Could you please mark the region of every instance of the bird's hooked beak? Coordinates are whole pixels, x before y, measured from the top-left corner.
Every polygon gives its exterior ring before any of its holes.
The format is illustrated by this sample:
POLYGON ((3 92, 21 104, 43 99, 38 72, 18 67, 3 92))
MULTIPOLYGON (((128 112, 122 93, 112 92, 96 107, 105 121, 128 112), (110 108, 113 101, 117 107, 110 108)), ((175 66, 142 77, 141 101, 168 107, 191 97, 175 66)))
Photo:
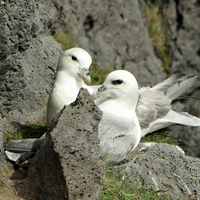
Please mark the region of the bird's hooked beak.
POLYGON ((80 68, 78 75, 84 82, 86 85, 90 85, 91 81, 89 69, 84 68, 80 68))
POLYGON ((99 87, 96 93, 95 91, 92 95, 92 98, 95 100, 102 98, 106 96, 107 96, 107 95, 109 92, 110 91, 109 88, 108 88, 104 85, 103 85, 99 87))
POLYGON ((99 93, 107 88, 105 87, 107 86, 103 85, 99 87, 97 91, 99 93))

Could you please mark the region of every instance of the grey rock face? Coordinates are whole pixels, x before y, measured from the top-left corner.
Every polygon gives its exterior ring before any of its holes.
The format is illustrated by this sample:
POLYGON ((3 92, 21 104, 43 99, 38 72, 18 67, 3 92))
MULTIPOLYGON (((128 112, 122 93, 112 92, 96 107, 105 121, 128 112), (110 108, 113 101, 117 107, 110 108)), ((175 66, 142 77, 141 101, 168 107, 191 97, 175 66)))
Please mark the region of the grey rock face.
POLYGON ((188 74, 195 75, 199 74, 200 70, 200 49, 198 44, 200 43, 200 28, 199 26, 200 22, 200 18, 199 14, 200 10, 200 5, 198 1, 194 0, 187 1, 187 0, 178 1, 168 0, 170 1, 162 0, 160 5, 162 11, 165 24, 167 27, 166 32, 170 37, 170 45, 173 49, 173 53, 172 66, 171 73, 175 73, 179 71, 183 72, 187 72, 188 74))
POLYGON ((23 52, 30 47, 30 43, 33 38, 36 38, 42 34, 50 34, 63 23, 62 18, 63 15, 62 10, 55 2, 49 2, 37 0, 29 1, 28 0, 22 1, 16 1, 9 0, 5 1, 2 1, 0 6, 1 12, 1 20, 0 24, 1 30, 0 28, 1 33, 0 44, 0 61, 6 58, 10 55, 19 52, 23 52))
POLYGON ((28 176, 29 181, 34 180, 32 184, 36 182, 41 185, 39 190, 34 192, 39 192, 43 199, 93 199, 98 199, 103 172, 102 162, 100 150, 98 143, 98 134, 97 130, 98 124, 101 118, 101 112, 95 104, 86 89, 82 89, 80 92, 76 101, 70 105, 65 107, 55 118, 49 128, 44 146, 38 151, 30 168, 28 176))
POLYGON ((114 168, 114 173, 123 175, 123 178, 127 184, 132 185, 138 185, 139 188, 145 188, 152 189, 158 192, 158 196, 170 196, 174 199, 196 199, 200 198, 200 182, 199 184, 200 176, 199 170, 200 164, 200 159, 187 156, 178 150, 176 146, 165 144, 158 144, 154 143, 145 148, 143 143, 132 153, 130 155, 128 159, 129 163, 114 168))
POLYGON ((96 60, 104 66, 114 67, 116 69, 125 69, 133 73, 138 80, 140 85, 152 80, 154 84, 165 79, 166 75, 161 69, 161 61, 156 58, 152 44, 149 37, 144 11, 144 5, 143 1, 122 1, 118 0, 109 2, 105 0, 101 1, 95 0, 89 0, 80 1, 76 0, 72 2, 65 1, 63 9, 66 14, 66 21, 72 28, 74 33, 79 36, 79 43, 84 49, 89 49, 93 59, 96 60))
POLYGON ((0 151, 0 157, 3 157, 4 153, 3 144, 3 134, 2 123, 2 119, 0 114, 0 149, 1 153, 0 151))
POLYGON ((0 92, 0 110, 3 120, 3 127, 7 130, 12 129, 10 123, 14 125, 21 123, 20 124, 41 122, 46 114, 46 104, 51 86, 53 76, 61 50, 61 46, 50 37, 46 37, 45 34, 48 35, 58 27, 58 22, 62 25, 62 11, 53 3, 52 3, 35 0, 33 1, 2 1, 0 7, 0 14, 1 18, 0 23, 0 92))
POLYGON ((14 125, 21 123, 21 124, 30 123, 34 124, 38 121, 42 122, 46 122, 45 118, 46 114, 46 106, 48 98, 51 88, 53 80, 54 74, 57 64, 58 59, 62 51, 60 45, 54 41, 52 37, 48 36, 49 37, 45 36, 40 38, 32 40, 30 44, 30 48, 23 53, 19 53, 13 54, 7 57, 5 61, 6 63, 3 67, 4 70, 1 76, 1 84, 0 91, 1 95, 0 102, 0 110, 2 115, 4 128, 9 129, 10 123, 14 125))
MULTIPOLYGON (((184 72, 189 75, 200 75, 200 25, 199 27, 200 21, 200 6, 199 1, 195 0, 194 1, 190 0, 191 1, 184 0, 178 1, 168 0, 170 1, 161 0, 160 7, 162 13, 167 35, 168 35, 173 52, 170 74, 173 74, 179 72, 184 72)), ((193 156, 197 156, 200 157, 200 148, 199 144, 200 140, 200 128, 194 128, 177 126, 173 128, 172 135, 184 139, 188 142, 188 153, 193 156)), ((173 107, 179 111, 183 111, 188 112, 193 115, 200 117, 200 88, 200 81, 188 92, 188 95, 197 98, 189 98, 189 100, 183 100, 176 103, 173 107)))

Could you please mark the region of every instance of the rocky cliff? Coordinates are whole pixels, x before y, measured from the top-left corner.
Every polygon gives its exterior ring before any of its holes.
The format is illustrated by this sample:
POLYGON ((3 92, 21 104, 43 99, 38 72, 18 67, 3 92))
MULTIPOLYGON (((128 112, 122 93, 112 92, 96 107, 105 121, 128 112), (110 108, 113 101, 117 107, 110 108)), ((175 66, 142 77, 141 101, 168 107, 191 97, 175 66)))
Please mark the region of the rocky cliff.
MULTIPOLYGON (((0 105, 0 111, 2 118, 2 129, 5 131, 20 129, 21 125, 27 124, 46 123, 46 105, 49 94, 51 90, 58 58, 62 51, 61 45, 54 40, 51 36, 60 28, 71 31, 78 39, 78 45, 88 51, 94 60, 98 61, 103 66, 115 69, 126 69, 133 73, 137 79, 140 85, 144 86, 148 82, 157 83, 163 80, 168 76, 162 68, 162 62, 156 56, 149 34, 144 13, 145 5, 145 1, 110 1, 86 0, 80 1, 60 0, 56 1, 52 0, 46 1, 45 0, 21 1, 3 0, 0 4, 0 105)), ((169 75, 180 71, 192 75, 200 75, 200 50, 199 46, 200 40, 200 5, 199 0, 160 0, 160 9, 165 27, 165 31, 168 36, 169 44, 171 46, 173 53, 169 75)), ((172 134, 178 137, 182 137, 188 141, 188 151, 190 155, 200 157, 200 148, 199 144, 200 140, 200 128, 174 127, 172 134)), ((175 102, 174 107, 176 109, 186 111, 199 117, 200 82, 187 94, 196 98, 192 98, 175 102)))
MULTIPOLYGON (((170 75, 179 72, 184 72, 190 75, 200 75, 200 45, 199 47, 200 39, 200 30, 199 26, 200 22, 200 3, 198 0, 192 1, 182 0, 184 1, 175 1, 171 0, 169 1, 161 0, 160 9, 162 13, 163 19, 163 23, 166 28, 166 32, 170 39, 169 44, 173 50, 173 55, 171 64, 170 75)), ((200 128, 182 127, 178 126, 173 129, 173 135, 178 137, 183 138, 187 141, 189 146, 188 151, 190 155, 200 157, 200 148, 199 144, 200 138, 200 128)), ((189 95, 195 98, 184 99, 175 103, 173 108, 181 111, 185 111, 199 117, 200 115, 200 101, 199 103, 200 95, 200 83, 198 83, 189 91, 189 95)))

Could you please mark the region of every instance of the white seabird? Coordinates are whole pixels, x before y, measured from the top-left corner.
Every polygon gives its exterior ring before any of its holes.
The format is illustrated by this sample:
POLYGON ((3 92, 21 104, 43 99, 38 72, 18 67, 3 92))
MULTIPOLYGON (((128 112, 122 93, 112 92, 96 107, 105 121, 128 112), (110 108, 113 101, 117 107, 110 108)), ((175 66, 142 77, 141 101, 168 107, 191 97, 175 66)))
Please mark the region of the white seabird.
POLYGON ((55 81, 53 86, 51 94, 50 94, 47 106, 47 123, 48 125, 51 121, 60 110, 66 105, 68 105, 73 102, 76 98, 81 87, 85 87, 85 83, 89 84, 91 80, 89 75, 89 68, 92 62, 91 56, 84 50, 80 48, 73 48, 65 51, 60 57, 58 63, 55 77, 55 81))
POLYGON ((134 76, 130 72, 123 70, 117 70, 110 73, 107 77, 103 85, 99 88, 97 92, 92 95, 100 109, 103 111, 103 115, 98 127, 98 134, 103 155, 107 155, 107 161, 111 164, 115 164, 120 162, 126 158, 128 154, 129 154, 136 148, 140 141, 141 137, 141 130, 138 119, 135 112, 136 107, 138 100, 139 91, 137 82, 134 76))
MULTIPOLYGON (((81 87, 86 87, 86 84, 89 84, 91 80, 89 70, 90 64, 91 66, 92 61, 91 57, 88 52, 80 48, 76 47, 77 48, 72 48, 67 50, 60 56, 57 67, 54 84, 50 95, 48 100, 47 109, 47 124, 50 124, 51 121, 56 115, 64 106, 69 104, 76 100, 79 91, 81 87)), ((36 147, 40 148, 38 147, 45 141, 46 133, 41 138, 37 139, 31 139, 15 141, 10 142, 4 146, 6 156, 17 164, 23 160, 30 155, 34 154, 36 147)))
MULTIPOLYGON (((200 126, 200 119, 185 112, 176 112, 171 109, 171 102, 181 96, 199 80, 199 76, 188 76, 183 73, 179 73, 174 75, 173 75, 164 81, 158 84, 153 87, 143 87, 139 89, 139 99, 136 108, 136 114, 138 118, 141 128, 141 136, 143 137, 148 134, 161 129, 177 124, 189 126, 200 126)), ((91 91, 98 90, 93 85, 91 91)), ((92 86, 87 86, 86 88, 90 88, 92 86)))

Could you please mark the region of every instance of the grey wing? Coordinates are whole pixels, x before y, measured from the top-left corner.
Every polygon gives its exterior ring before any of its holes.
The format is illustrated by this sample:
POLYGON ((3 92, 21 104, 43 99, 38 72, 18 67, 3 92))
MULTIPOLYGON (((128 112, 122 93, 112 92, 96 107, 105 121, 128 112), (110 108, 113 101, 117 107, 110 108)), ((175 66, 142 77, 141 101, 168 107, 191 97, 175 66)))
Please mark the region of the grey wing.
POLYGON ((141 128, 141 129, 145 129, 148 128, 151 123, 158 119, 163 117, 167 115, 167 114, 171 109, 171 105, 170 107, 171 100, 162 92, 157 90, 151 89, 143 91, 140 90, 140 93, 138 103, 136 109, 136 114, 138 118, 141 128))

